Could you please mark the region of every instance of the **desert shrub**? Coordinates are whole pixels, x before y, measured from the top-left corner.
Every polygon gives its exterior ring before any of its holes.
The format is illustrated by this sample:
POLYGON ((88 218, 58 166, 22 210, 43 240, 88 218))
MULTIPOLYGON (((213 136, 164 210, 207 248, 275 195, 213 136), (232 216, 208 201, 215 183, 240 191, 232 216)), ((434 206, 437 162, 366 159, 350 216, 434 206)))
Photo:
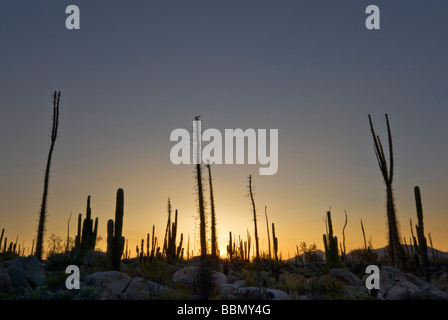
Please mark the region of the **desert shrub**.
POLYGON ((321 300, 332 300, 343 299, 344 297, 343 285, 339 282, 329 277, 323 277, 317 278, 317 277, 308 280, 304 286, 304 290, 308 296, 312 299, 321 300))
POLYGON ((288 272, 287 272, 280 274, 279 280, 277 284, 277 288, 288 293, 289 294, 298 293, 296 294, 301 294, 305 291, 304 290, 306 279, 305 277, 299 274, 292 274, 288 272))
POLYGON ((65 288, 65 282, 68 276, 68 274, 66 274, 64 270, 57 270, 59 271, 55 271, 46 273, 46 281, 49 289, 52 290, 59 288, 65 288))
POLYGON ((82 262, 81 261, 77 255, 74 255, 70 253, 56 253, 49 256, 48 257, 46 261, 46 270, 49 271, 57 271, 64 270, 65 272, 66 267, 70 265, 78 265, 82 262))
POLYGON ((79 290, 76 290, 76 294, 74 298, 74 300, 94 300, 96 297, 98 293, 98 289, 93 286, 87 286, 83 285, 79 290))
POLYGON ((370 250, 365 250, 359 249, 351 252, 350 254, 350 258, 348 263, 348 267, 350 271, 356 275, 361 278, 365 275, 365 271, 368 265, 378 265, 380 264, 376 253, 370 250))
POLYGON ((143 278, 157 283, 167 285, 167 284, 172 285, 172 278, 173 274, 177 271, 177 268, 173 266, 168 264, 162 260, 156 259, 150 262, 140 263, 139 268, 143 278))

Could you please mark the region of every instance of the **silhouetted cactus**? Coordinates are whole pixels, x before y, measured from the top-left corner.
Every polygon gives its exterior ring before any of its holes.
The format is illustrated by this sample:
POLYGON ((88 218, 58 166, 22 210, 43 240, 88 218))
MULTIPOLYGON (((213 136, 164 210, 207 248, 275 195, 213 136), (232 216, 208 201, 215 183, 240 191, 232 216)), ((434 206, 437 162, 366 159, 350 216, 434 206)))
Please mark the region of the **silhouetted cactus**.
POLYGON ((190 260, 190 234, 188 234, 187 245, 187 251, 186 249, 187 255, 187 260, 190 260))
POLYGON ((141 248, 139 258, 140 262, 144 261, 143 260, 144 254, 144 239, 142 239, 141 242, 141 248))
POLYGON ((424 277, 426 281, 430 282, 429 265, 427 251, 427 242, 426 238, 424 234, 423 213, 420 190, 419 186, 414 186, 414 194, 415 198, 418 223, 415 227, 417 232, 418 244, 416 247, 421 258, 421 265, 423 272, 424 277))
POLYGON ((273 222, 272 224, 272 230, 273 244, 274 258, 277 263, 278 261, 278 240, 275 233, 275 226, 273 222))
MULTIPOLYGON (((128 249, 128 239, 126 239, 125 242, 125 248, 123 254, 123 258, 125 259, 129 259, 130 257, 131 251, 132 250, 128 249)), ((113 231, 113 227, 112 225, 112 229, 113 231)))
POLYGON ((168 255, 168 252, 169 240, 171 237, 171 212, 172 210, 170 198, 168 198, 167 210, 168 214, 166 227, 165 232, 164 242, 163 243, 162 254, 166 256, 168 255))
POLYGON ((10 241, 8 244, 8 239, 5 235, 5 229, 2 229, 2 231, 0 235, 0 262, 4 260, 7 260, 15 258, 15 257, 24 255, 25 248, 20 245, 22 244, 18 244, 18 236, 17 234, 15 242, 10 241))
POLYGON ((0 252, 2 252, 1 244, 4 236, 5 229, 3 227, 0 237, 0 252))
POLYGON ((171 228, 170 237, 168 240, 168 253, 172 260, 176 257, 176 244, 178 216, 178 211, 176 208, 175 213, 175 221, 171 224, 171 228))
POLYGON ((70 221, 72 216, 72 212, 70 212, 70 214, 67 224, 67 236, 66 243, 65 252, 68 252, 69 251, 70 237, 70 221))
POLYGON ((150 253, 150 234, 148 233, 147 232, 146 248, 146 256, 149 261, 150 253))
POLYGON ((183 233, 181 233, 180 237, 180 241, 178 246, 177 247, 176 254, 176 258, 177 260, 181 260, 183 259, 184 249, 182 246, 183 244, 183 233))
POLYGON ((253 176, 249 175, 248 181, 248 191, 251 202, 253 216, 254 222, 254 230, 255 240, 256 260, 258 263, 259 259, 259 240, 257 226, 257 221, 256 210, 253 192, 252 187, 252 177, 253 176))
POLYGON ((265 206, 265 214, 267 230, 268 244, 268 256, 269 260, 272 260, 271 249, 270 238, 269 225, 267 213, 267 206, 265 206))
POLYGON ((150 255, 151 259, 155 257, 155 250, 157 243, 157 237, 155 235, 155 225, 153 225, 153 228, 151 244, 151 253, 150 255))
POLYGON ((57 136, 58 127, 59 119, 59 107, 60 97, 61 91, 57 92, 55 91, 53 95, 53 118, 51 138, 51 143, 47 161, 44 182, 44 187, 39 218, 37 237, 36 246, 35 256, 40 260, 42 260, 43 248, 43 242, 47 212, 47 203, 49 182, 51 161, 55 143, 57 136))
POLYGON ((251 242, 251 238, 249 230, 247 230, 247 241, 245 243, 245 260, 248 261, 250 260, 251 242))
POLYGON ((364 250, 366 251, 368 250, 367 245, 366 237, 364 228, 363 223, 361 218, 361 227, 363 236, 364 246, 364 250))
POLYGON ((124 210, 124 190, 120 188, 117 190, 116 201, 115 222, 111 219, 108 220, 107 227, 107 254, 111 270, 119 271, 120 267, 121 255, 122 257, 125 243, 125 239, 122 235, 123 220, 124 210))
MULTIPOLYGON (((168 228, 166 235, 167 237, 165 241, 166 245, 166 256, 169 262, 173 262, 175 260, 180 258, 182 246, 183 238, 183 234, 181 234, 181 238, 179 246, 176 245, 176 241, 178 224, 178 211, 176 208, 175 213, 175 219, 168 228)), ((169 204, 169 214, 168 221, 170 221, 171 220, 170 213, 171 206, 169 204)))
POLYGON ((14 258, 23 254, 22 252, 24 251, 20 244, 18 246, 18 236, 17 234, 15 242, 10 241, 8 245, 8 239, 6 236, 4 237, 5 233, 5 229, 2 229, 2 231, 0 237, 0 253, 3 255, 0 255, 0 260, 1 262, 3 258, 4 259, 6 260, 14 258), (2 246, 2 242, 3 240, 3 244, 2 246))
POLYGON ((81 246, 81 241, 82 219, 82 215, 83 214, 79 213, 78 218, 77 231, 77 235, 75 237, 75 249, 79 249, 81 246))
POLYGON ((279 260, 278 253, 278 238, 276 237, 275 230, 275 226, 273 222, 272 224, 272 231, 273 245, 274 257, 275 261, 271 261, 271 271, 275 278, 277 282, 279 281, 280 271, 280 265, 278 264, 279 260))
POLYGON ((212 181, 211 168, 210 164, 207 164, 206 166, 208 170, 209 180, 210 201, 211 219, 211 255, 215 257, 219 256, 218 255, 217 233, 216 226, 216 220, 215 203, 214 198, 212 181))
POLYGON ((82 214, 80 213, 78 217, 78 233, 75 239, 75 250, 87 251, 88 250, 94 250, 95 248, 97 235, 98 225, 98 217, 96 218, 94 224, 91 215, 91 209, 90 202, 91 198, 89 194, 87 200, 86 217, 83 221, 82 220, 82 214), (83 225, 81 229, 81 220, 83 225))
POLYGON ((347 263, 346 244, 345 246, 345 230, 347 223, 348 219, 347 218, 347 214, 345 210, 344 209, 345 217, 345 221, 344 226, 342 230, 343 240, 343 242, 341 246, 341 251, 342 261, 345 263, 347 263))
POLYGON ((331 212, 327 210, 327 218, 326 222, 327 230, 327 234, 323 234, 323 239, 327 263, 330 267, 331 268, 337 267, 339 265, 338 242, 337 237, 333 235, 333 229, 331 217, 331 212))
POLYGON ((3 248, 2 252, 6 252, 7 242, 7 237, 5 237, 4 240, 3 248))
POLYGON ((247 242, 246 240, 243 244, 243 241, 239 235, 239 248, 238 253, 239 251, 239 257, 241 261, 245 261, 246 260, 247 246, 247 242))
POLYGON ((430 242, 430 246, 432 250, 433 261, 434 260, 439 259, 439 255, 437 251, 435 251, 432 240, 431 233, 428 233, 428 237, 430 242))
MULTIPOLYGON (((205 213, 205 203, 203 191, 203 182, 201 158, 201 150, 200 145, 196 145, 196 152, 193 156, 196 161, 196 182, 198 198, 199 221, 200 253, 200 266, 198 275, 199 289, 199 300, 208 300, 210 296, 212 283, 211 275, 212 271, 210 263, 207 258, 206 220, 205 213)), ((201 121, 199 120, 200 116, 196 116, 194 120, 194 125, 196 129, 193 136, 196 137, 201 137, 201 121)), ((193 141, 194 145, 197 141, 193 141)))
POLYGON ((392 138, 388 116, 389 115, 385 114, 388 134, 389 150, 389 167, 388 169, 386 157, 379 137, 376 135, 370 115, 368 116, 372 135, 374 142, 375 153, 386 187, 386 205, 387 211, 388 243, 389 258, 393 266, 401 270, 403 265, 404 250, 403 249, 400 242, 400 235, 396 213, 392 184, 394 175, 394 162, 392 138))
POLYGON ((227 251, 230 262, 231 261, 234 259, 235 251, 235 245, 233 241, 232 240, 232 233, 230 230, 229 235, 229 242, 227 246, 227 251))

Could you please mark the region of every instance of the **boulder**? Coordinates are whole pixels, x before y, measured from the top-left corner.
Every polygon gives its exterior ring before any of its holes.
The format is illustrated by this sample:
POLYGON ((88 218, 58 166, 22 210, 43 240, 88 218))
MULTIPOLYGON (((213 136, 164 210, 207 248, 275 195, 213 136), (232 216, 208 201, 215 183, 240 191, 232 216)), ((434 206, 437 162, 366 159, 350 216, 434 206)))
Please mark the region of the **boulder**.
POLYGON ((245 300, 262 300, 266 299, 264 297, 266 289, 261 287, 249 286, 251 287, 242 287, 237 290, 236 294, 240 299, 245 300))
MULTIPOLYGON (((409 281, 408 280, 403 272, 393 267, 389 266, 382 266, 380 274, 380 288, 378 292, 378 299, 395 300, 403 300, 407 299, 413 295, 418 294, 419 290, 416 284, 409 281)), ((424 282, 419 280, 418 283, 422 283, 424 282)))
POLYGON ((368 294, 368 291, 363 282, 356 275, 349 271, 344 269, 338 268, 332 268, 329 273, 331 278, 339 282, 343 285, 343 289, 344 295, 348 298, 355 298, 369 295, 368 294))
POLYGON ((394 267, 388 266, 382 266, 380 273, 380 288, 377 297, 378 299, 393 300, 420 299, 441 299, 445 300, 448 299, 448 294, 435 286, 411 274, 402 272, 394 267))
POLYGON ((224 285, 222 284, 227 284, 228 282, 227 276, 224 274, 223 273, 214 271, 213 273, 212 271, 212 278, 214 282, 215 286, 224 285))
POLYGON ((392 286, 383 297, 386 300, 406 300, 407 298, 408 297, 406 288, 401 286, 392 286))
POLYGON ((33 289, 40 286, 46 286, 45 270, 44 265, 33 255, 26 257, 19 257, 3 262, 0 266, 0 285, 1 291, 6 292, 15 289, 20 289, 29 288, 33 289))
POLYGON ((287 300, 290 298, 288 294, 281 290, 262 287, 256 287, 252 286, 250 287, 243 287, 237 288, 235 294, 235 298, 238 298, 242 300, 287 300))
POLYGON ((122 299, 125 291, 128 286, 131 282, 131 278, 127 274, 116 271, 103 271, 99 272, 96 272, 87 276, 84 280, 84 285, 88 286, 92 286, 98 290, 97 298, 103 300, 111 300, 122 299))
POLYGON ((136 277, 138 278, 133 278, 127 287, 124 292, 123 298, 127 300, 152 300, 161 299, 165 298, 167 294, 171 294, 172 290, 154 282, 136 277))
POLYGON ((344 269, 338 268, 334 268, 329 271, 329 272, 332 277, 333 278, 343 283, 343 284, 352 286, 357 287, 365 287, 363 283, 356 275, 349 271, 344 269))
POLYGON ((290 298, 290 296, 285 292, 281 290, 277 289, 269 289, 269 287, 266 291, 265 296, 268 300, 289 300, 290 298))
POLYGON ((127 300, 146 300, 150 298, 151 293, 147 284, 145 280, 141 278, 133 278, 128 285, 125 290, 125 294, 123 298, 127 300))
POLYGON ((217 295, 220 299, 227 300, 238 300, 238 286, 234 284, 222 284, 218 286, 218 295, 217 295))
POLYGON ((243 287, 245 284, 245 280, 237 280, 232 283, 238 287, 243 287))
POLYGON ((195 286, 197 282, 198 273, 199 271, 199 267, 195 266, 188 266, 178 270, 173 274, 172 279, 175 283, 183 283, 186 287, 190 287, 190 288, 195 286))
MULTIPOLYGON (((172 279, 175 283, 183 283, 187 288, 192 288, 197 287, 200 268, 199 266, 188 266, 178 270, 173 274, 172 279)), ((212 271, 211 274, 212 280, 215 286, 220 286, 220 285, 228 283, 227 276, 221 272, 212 271)))

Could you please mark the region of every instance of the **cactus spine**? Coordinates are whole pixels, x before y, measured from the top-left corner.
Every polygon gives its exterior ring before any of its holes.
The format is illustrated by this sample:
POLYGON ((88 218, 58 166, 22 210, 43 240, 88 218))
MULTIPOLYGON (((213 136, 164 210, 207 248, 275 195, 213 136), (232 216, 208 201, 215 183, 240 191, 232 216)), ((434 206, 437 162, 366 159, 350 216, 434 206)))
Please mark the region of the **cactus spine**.
POLYGON ((123 220, 124 210, 124 190, 120 188, 117 190, 116 201, 115 222, 111 219, 108 220, 107 227, 107 254, 109 261, 110 267, 112 270, 119 271, 120 267, 120 263, 124 248, 125 243, 125 239, 122 235, 123 220))

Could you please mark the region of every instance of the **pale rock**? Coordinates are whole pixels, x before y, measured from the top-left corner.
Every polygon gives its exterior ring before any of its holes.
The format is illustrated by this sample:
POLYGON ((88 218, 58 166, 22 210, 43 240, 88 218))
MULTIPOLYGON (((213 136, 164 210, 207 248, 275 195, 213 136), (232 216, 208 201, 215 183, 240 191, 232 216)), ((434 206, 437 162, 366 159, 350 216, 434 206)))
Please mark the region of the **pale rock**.
POLYGON ((8 291, 14 288, 31 288, 33 289, 37 287, 46 285, 45 271, 44 264, 39 261, 33 254, 27 257, 18 257, 1 263, 0 268, 0 287, 2 291, 8 291))
POLYGON ((84 285, 93 286, 98 290, 98 298, 101 299, 110 300, 121 299, 125 290, 131 282, 131 278, 127 274, 116 271, 102 271, 91 274, 86 277, 84 281, 84 285))

